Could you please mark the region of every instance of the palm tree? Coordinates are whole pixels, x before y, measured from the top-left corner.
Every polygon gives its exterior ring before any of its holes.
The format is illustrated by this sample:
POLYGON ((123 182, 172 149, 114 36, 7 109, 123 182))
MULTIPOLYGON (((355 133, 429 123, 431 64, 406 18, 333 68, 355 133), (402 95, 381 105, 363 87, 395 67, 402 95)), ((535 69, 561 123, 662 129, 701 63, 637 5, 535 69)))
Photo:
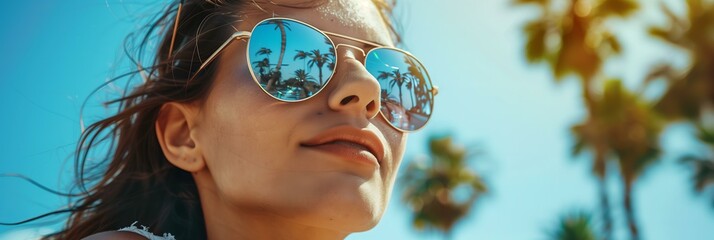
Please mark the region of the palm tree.
POLYGON ((619 80, 611 80, 606 83, 602 97, 597 99, 596 120, 589 119, 585 122, 573 127, 573 131, 578 141, 576 153, 580 152, 584 146, 583 142, 594 129, 600 130, 605 144, 606 154, 615 156, 619 165, 623 187, 623 206, 625 210, 625 214, 632 239, 639 239, 639 229, 635 219, 632 193, 634 184, 643 171, 656 162, 659 154, 659 148, 658 139, 662 129, 662 124, 657 114, 635 94, 626 91, 619 80))
MULTIPOLYGON (((658 79, 664 79, 667 86, 665 92, 654 107, 671 121, 685 120, 697 127, 700 141, 710 147, 710 155, 714 150, 714 137, 711 130, 713 126, 705 121, 705 115, 711 115, 714 104, 714 67, 714 43, 711 39, 711 29, 714 29, 714 2, 702 0, 686 0, 687 8, 684 16, 678 16, 663 4, 662 9, 666 16, 668 26, 650 26, 649 31, 652 36, 682 50, 689 55, 689 65, 680 70, 667 62, 653 68, 645 82, 651 82, 658 79)), ((682 163, 688 164, 693 167, 694 189, 701 193, 709 185, 714 185, 714 157, 708 157, 686 156, 682 158, 682 163)), ((712 202, 714 205, 714 195, 712 195, 712 202)))
POLYGON ((662 9, 667 17, 669 26, 665 27, 657 26, 651 26, 649 30, 650 34, 658 39, 684 50, 689 56, 690 65, 681 70, 669 64, 662 64, 654 68, 646 81, 650 82, 653 80, 663 78, 669 86, 663 96, 657 104, 655 108, 672 120, 685 119, 696 122, 706 108, 714 103, 714 90, 707 91, 702 89, 714 89, 714 63, 714 42, 711 37, 711 29, 714 29, 714 2, 703 0, 687 0, 687 11, 685 16, 680 17, 676 15, 667 7, 662 4, 662 9))
POLYGON ((415 94, 413 90, 414 89, 416 89, 415 82, 418 81, 414 76, 408 73, 404 73, 404 78, 406 79, 406 83, 405 86, 409 93, 410 97, 411 105, 411 109, 407 109, 410 111, 415 110, 416 105, 415 102, 415 94))
POLYGON ((414 106, 416 108, 417 112, 421 112, 424 108, 422 108, 432 100, 430 98, 431 94, 425 94, 431 92, 429 88, 426 83, 425 77, 419 67, 417 67, 417 62, 408 56, 404 56, 404 62, 408 65, 407 69, 408 71, 407 75, 411 78, 413 85, 412 87, 414 91, 411 93, 417 97, 413 98, 415 99, 414 106))
MULTIPOLYGON (((688 157, 683 159, 683 162, 691 164, 694 169, 694 173, 692 178, 694 185, 695 190, 700 193, 704 193, 706 189, 714 187, 714 158, 704 158, 688 157)), ((714 207, 714 194, 711 194, 710 197, 711 206, 714 207)))
POLYGON ((260 81, 262 83, 264 82, 266 78, 265 76, 266 70, 268 70, 270 67, 269 59, 268 58, 264 58, 264 59, 257 61, 252 62, 252 63, 258 70, 260 81))
POLYGON ((308 52, 300 50, 296 50, 297 52, 293 59, 296 60, 300 59, 303 60, 309 58, 307 63, 308 67, 312 68, 313 66, 317 66, 318 70, 319 81, 320 85, 323 85, 323 74, 322 69, 324 64, 333 61, 330 57, 329 53, 321 53, 319 49, 315 49, 308 52))
POLYGON ((380 93, 380 97, 385 98, 390 94, 389 90, 385 89, 381 89, 380 93))
POLYGON ((592 218, 589 213, 582 211, 573 211, 562 216, 556 228, 548 232, 549 239, 556 240, 594 240, 598 239, 596 232, 593 228, 592 223, 592 218))
POLYGON ((432 88, 431 86, 426 84, 426 82, 423 78, 419 78, 418 81, 417 87, 415 91, 415 94, 417 94, 417 104, 419 111, 423 113, 423 111, 427 105, 433 104, 432 103, 433 98, 434 96, 430 93, 432 92, 432 88))
POLYGON ((281 69, 286 47, 286 29, 291 30, 289 23, 283 21, 279 19, 274 19, 267 22, 269 24, 276 24, 275 29, 279 29, 281 33, 281 43, 280 54, 275 68, 274 69, 274 73, 266 86, 266 90, 270 91, 273 87, 276 81, 279 81, 282 74, 280 74, 280 69, 281 69))
POLYGON ((396 85, 399 93, 400 106, 404 106, 403 102, 402 87, 406 81, 406 79, 400 71, 399 69, 396 69, 390 72, 384 71, 380 71, 380 73, 377 77, 377 79, 382 80, 388 80, 389 82, 389 89, 393 89, 396 85))
POLYGON ((661 122, 657 114, 652 110, 648 104, 641 100, 635 95, 626 91, 620 81, 609 81, 605 86, 603 97, 599 105, 599 114, 606 125, 606 137, 609 149, 617 156, 623 185, 623 204, 632 239, 639 239, 639 232, 635 217, 632 192, 635 181, 646 169, 657 161, 660 153, 659 138, 662 128, 661 122))
POLYGON ((294 73, 295 79, 301 82, 305 82, 309 80, 314 80, 314 77, 310 76, 304 69, 298 69, 294 71, 294 73))
POLYGON ((256 52, 255 56, 256 54, 256 56, 265 55, 268 59, 269 57, 272 52, 272 50, 268 48, 262 47, 256 52))
POLYGON ((594 175, 598 178, 598 189, 602 214, 604 221, 603 235, 604 239, 610 239, 612 223, 608 192, 605 184, 607 159, 607 146, 603 126, 599 121, 600 117, 596 115, 597 101, 594 85, 601 74, 603 62, 607 59, 620 53, 621 49, 619 41, 603 23, 610 19, 630 16, 639 6, 632 0, 606 0, 594 1, 574 0, 568 1, 565 8, 560 8, 550 0, 513 0, 516 5, 534 4, 540 9, 541 15, 527 23, 523 29, 526 35, 525 56, 529 63, 536 63, 545 62, 553 73, 557 82, 569 75, 574 75, 581 80, 581 89, 588 115, 587 120, 584 125, 578 127, 583 133, 576 136, 575 153, 588 146, 594 155, 592 167, 594 175))
POLYGON ((400 181, 404 184, 404 191, 403 200, 412 208, 413 218, 412 223, 418 229, 428 228, 442 231, 448 239, 451 235, 454 225, 468 213, 478 198, 484 195, 487 191, 486 185, 478 174, 468 168, 467 162, 470 158, 469 154, 465 148, 458 146, 452 142, 452 137, 432 137, 429 141, 429 156, 422 159, 430 162, 415 160, 407 168, 404 175, 400 181), (469 195, 462 199, 457 198, 454 193, 458 189, 467 191, 469 195))
POLYGON ((307 90, 306 83, 310 80, 314 80, 314 77, 309 75, 304 69, 296 69, 294 73, 294 78, 297 82, 297 86, 304 91, 302 92, 301 93, 301 98, 307 97, 307 95, 312 93, 312 91, 308 89, 307 90))
MULTIPOLYGON (((709 148, 710 155, 708 157, 694 156, 692 155, 683 157, 681 161, 686 164, 689 164, 694 169, 694 173, 692 177, 694 188, 697 192, 701 193, 705 192, 706 189, 714 187, 714 130, 704 128, 699 126, 699 136, 700 141, 706 144, 709 148)), ((714 206, 714 193, 711 196, 711 202, 713 208, 714 206)))
MULTIPOLYGON (((328 50, 327 57, 329 58, 328 65, 328 69, 335 70, 335 69, 336 49, 334 47, 330 46, 328 50)), ((331 45, 333 43, 327 38, 325 38, 324 41, 325 44, 331 45)))
POLYGON ((294 57, 293 56, 293 60, 297 60, 299 59, 304 60, 308 57, 309 53, 308 51, 298 50, 296 50, 296 53, 294 57))

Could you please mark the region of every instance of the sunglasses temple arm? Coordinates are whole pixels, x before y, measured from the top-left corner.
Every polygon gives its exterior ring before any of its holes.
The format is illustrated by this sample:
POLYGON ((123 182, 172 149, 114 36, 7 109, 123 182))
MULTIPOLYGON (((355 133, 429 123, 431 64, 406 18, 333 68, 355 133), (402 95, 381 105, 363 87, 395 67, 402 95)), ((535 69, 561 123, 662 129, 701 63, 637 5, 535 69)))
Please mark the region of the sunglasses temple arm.
POLYGON ((167 58, 171 58, 174 46, 175 39, 178 26, 178 24, 182 8, 183 2, 183 1, 180 3, 179 3, 176 15, 174 22, 173 31, 172 35, 169 49, 167 58))
POLYGON ((209 56, 206 60, 199 68, 196 72, 200 72, 218 56, 233 40, 239 40, 246 39, 250 38, 251 34, 250 32, 246 31, 240 31, 235 33, 218 48, 213 54, 209 56))

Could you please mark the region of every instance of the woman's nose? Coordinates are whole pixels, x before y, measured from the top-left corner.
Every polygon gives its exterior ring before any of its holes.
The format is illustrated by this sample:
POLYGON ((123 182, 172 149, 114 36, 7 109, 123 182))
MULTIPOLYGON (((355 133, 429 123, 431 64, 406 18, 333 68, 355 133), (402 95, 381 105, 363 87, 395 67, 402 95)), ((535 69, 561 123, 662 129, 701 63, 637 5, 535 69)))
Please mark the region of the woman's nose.
POLYGON ((366 117, 367 119, 371 119, 375 117, 379 111, 381 105, 380 98, 380 86, 378 81, 367 71, 362 63, 364 57, 362 52, 348 47, 338 48, 338 60, 336 74, 332 80, 335 86, 330 93, 328 99, 328 105, 333 110, 366 117))

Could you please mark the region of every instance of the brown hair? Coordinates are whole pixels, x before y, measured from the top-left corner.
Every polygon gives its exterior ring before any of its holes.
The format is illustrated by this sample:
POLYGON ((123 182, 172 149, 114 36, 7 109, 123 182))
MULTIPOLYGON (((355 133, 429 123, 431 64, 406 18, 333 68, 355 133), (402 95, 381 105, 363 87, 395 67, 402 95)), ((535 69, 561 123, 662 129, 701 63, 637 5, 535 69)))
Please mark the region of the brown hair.
MULTIPOLYGON (((135 87, 130 93, 105 104, 118 104, 118 113, 90 125, 82 132, 75 155, 76 184, 82 192, 70 198, 71 204, 68 209, 71 213, 63 230, 49 235, 44 239, 79 239, 99 232, 113 230, 128 226, 136 221, 157 233, 170 233, 184 239, 206 239, 203 215, 197 189, 191 174, 174 166, 167 161, 156 138, 154 125, 162 104, 169 102, 191 102, 204 100, 212 83, 215 63, 210 65, 189 81, 203 61, 234 32, 232 25, 240 20, 240 11, 257 1, 205 0, 187 0, 182 4, 173 47, 171 51, 174 22, 180 1, 173 1, 143 28, 144 35, 128 35, 125 47, 129 58, 139 69, 114 79, 131 78, 141 75, 146 82, 135 87), (107 140, 109 149, 104 158, 95 163, 87 163, 94 149, 107 140), (140 57, 147 51, 152 51, 150 44, 157 36, 159 43, 151 66, 142 66, 140 57), (133 49, 128 46, 136 41, 137 47, 133 49)), ((399 39, 389 17, 394 3, 381 0, 373 0, 392 30, 395 41, 399 39)))

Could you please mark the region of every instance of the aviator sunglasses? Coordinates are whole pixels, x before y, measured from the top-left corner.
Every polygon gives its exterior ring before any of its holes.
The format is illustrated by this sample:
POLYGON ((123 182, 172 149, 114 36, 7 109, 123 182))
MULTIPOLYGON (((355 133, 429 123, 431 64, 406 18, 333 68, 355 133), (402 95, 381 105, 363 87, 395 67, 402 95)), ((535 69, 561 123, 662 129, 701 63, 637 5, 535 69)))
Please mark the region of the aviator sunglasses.
POLYGON ((438 92, 438 88, 432 85, 429 75, 422 63, 409 53, 400 49, 384 46, 380 44, 335 33, 324 31, 298 20, 287 18, 274 17, 259 21, 251 31, 237 31, 203 62, 196 73, 200 72, 208 65, 234 40, 247 40, 246 56, 250 72, 254 80, 265 93, 277 100, 287 102, 299 102, 309 99, 322 91, 332 78, 337 68, 336 50, 341 47, 355 48, 364 54, 364 67, 379 83, 381 89, 380 96, 381 103, 380 114, 395 128, 404 132, 411 132, 421 129, 428 121, 432 113, 434 97, 438 92), (370 49, 366 52, 358 47, 341 43, 336 45, 330 37, 340 38, 364 44, 370 49))

